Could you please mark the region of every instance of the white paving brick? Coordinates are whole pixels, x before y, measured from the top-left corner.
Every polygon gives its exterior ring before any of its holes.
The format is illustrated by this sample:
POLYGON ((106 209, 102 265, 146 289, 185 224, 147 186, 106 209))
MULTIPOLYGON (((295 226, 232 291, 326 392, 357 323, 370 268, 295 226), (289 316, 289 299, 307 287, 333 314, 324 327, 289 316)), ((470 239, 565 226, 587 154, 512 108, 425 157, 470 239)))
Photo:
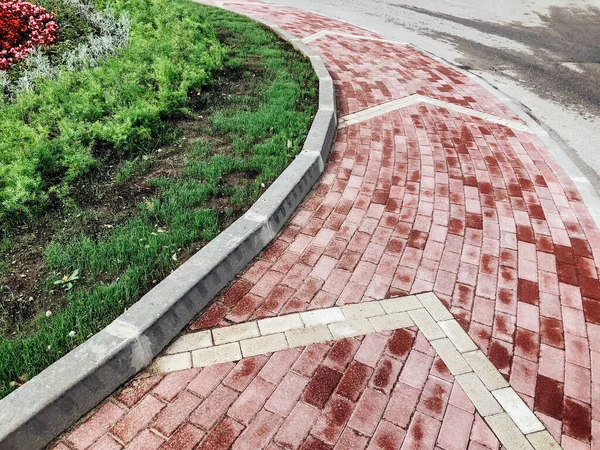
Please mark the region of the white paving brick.
POLYGON ((430 342, 438 354, 442 359, 452 374, 456 376, 457 375, 474 371, 454 345, 448 338, 434 340, 430 342))
POLYGON ((171 355, 163 356, 156 358, 153 364, 153 370, 154 370, 160 373, 165 373, 189 369, 192 367, 192 362, 191 353, 188 352, 184 353, 180 353, 171 355))
POLYGON ((333 337, 329 329, 326 325, 318 325, 318 326, 292 330, 285 333, 287 339, 290 347, 291 348, 309 345, 311 344, 324 342, 333 340, 333 337))
POLYGON ((509 387, 493 391, 492 393, 496 399, 523 433, 526 434, 537 432, 545 429, 543 425, 525 403, 511 387, 509 387))
POLYGON ((456 376, 458 382, 479 412, 481 416, 485 417, 491 415, 503 413, 503 410, 497 401, 475 373, 471 372, 469 373, 456 376))
POLYGON ((453 317, 449 311, 434 293, 427 293, 423 294, 418 294, 417 297, 422 304, 436 321, 449 320, 453 319, 453 317))
POLYGON ((535 450, 525 436, 506 413, 502 413, 485 417, 485 420, 495 434, 507 450, 535 450))
POLYGON ((424 308, 413 310, 407 311, 411 318, 423 333, 427 339, 431 341, 436 339, 445 338, 446 336, 442 329, 438 326, 436 321, 432 317, 424 308))
POLYGON ((236 342, 241 340, 259 336, 260 334, 258 326, 256 322, 249 322, 220 328, 216 328, 212 330, 215 345, 219 345, 227 343, 236 342))
POLYGON ((342 311, 347 319, 360 319, 372 317, 377 316, 385 315, 386 313, 380 303, 376 301, 372 301, 370 302, 366 302, 346 305, 341 307, 342 311))
POLYGON ((211 347, 204 349, 196 350, 192 352, 193 366, 196 367, 204 367, 225 362, 234 361, 242 359, 242 355, 239 343, 236 342, 223 345, 211 347))
POLYGON ((364 335, 374 333, 375 331, 369 319, 358 319, 354 320, 347 320, 343 322, 339 322, 330 324, 329 327, 332 334, 335 339, 339 339, 344 338, 364 335))
POLYGON ((416 296, 408 296, 404 297, 397 297, 379 301, 380 305, 384 308, 387 313, 393 313, 404 312, 421 308, 423 308, 423 306, 416 296))
POLYGON ((477 350, 478 351, 465 353, 463 355, 475 372, 480 378, 487 388, 491 391, 507 387, 510 385, 508 383, 501 374, 489 360, 481 351, 477 350))
POLYGON ((300 313, 301 318, 305 325, 309 327, 320 325, 326 325, 331 323, 343 321, 346 319, 342 311, 339 307, 330 308, 310 311, 300 313))
POLYGON ((213 345, 211 332, 207 330, 207 331, 196 332, 183 335, 180 337, 166 349, 166 354, 171 354, 191 351, 197 349, 209 347, 213 345))
POLYGON ((289 348, 285 335, 281 332, 276 334, 243 340, 240 343, 243 356, 246 357, 283 350, 289 348))
POLYGON ((261 334, 264 335, 279 333, 298 328, 303 328, 304 325, 298 313, 258 320, 259 329, 261 334))
POLYGON ((458 351, 462 353, 470 351, 474 351, 478 350, 478 347, 462 328, 456 320, 452 319, 453 320, 441 321, 437 323, 456 347, 458 351))
POLYGON ((415 325, 413 321, 410 317, 406 312, 397 313, 389 314, 382 316, 371 317, 370 320, 376 332, 386 331, 409 327, 415 325))
POLYGON ((549 432, 545 430, 540 432, 534 433, 527 435, 527 437, 530 442, 536 450, 562 450, 560 446, 549 432))

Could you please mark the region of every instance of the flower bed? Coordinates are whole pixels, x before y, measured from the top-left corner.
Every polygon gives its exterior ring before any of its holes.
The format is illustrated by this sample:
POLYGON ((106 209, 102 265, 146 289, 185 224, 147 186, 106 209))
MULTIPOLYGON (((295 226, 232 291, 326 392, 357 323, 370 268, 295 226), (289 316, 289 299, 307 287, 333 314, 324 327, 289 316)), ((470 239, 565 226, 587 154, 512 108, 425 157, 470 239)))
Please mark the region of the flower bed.
POLYGON ((28 2, 5 2, 0 4, 0 70, 7 70, 16 62, 26 57, 35 47, 49 45, 55 41, 58 26, 54 20, 54 14, 47 12, 44 8, 28 2))

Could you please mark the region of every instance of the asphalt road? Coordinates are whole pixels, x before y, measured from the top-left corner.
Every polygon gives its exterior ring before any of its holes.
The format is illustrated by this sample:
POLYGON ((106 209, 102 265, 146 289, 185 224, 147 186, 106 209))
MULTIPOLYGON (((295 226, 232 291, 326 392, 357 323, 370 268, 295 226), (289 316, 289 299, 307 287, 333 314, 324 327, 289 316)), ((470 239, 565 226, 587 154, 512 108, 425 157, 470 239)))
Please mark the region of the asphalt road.
POLYGON ((477 74, 518 102, 547 129, 600 192, 600 0, 317 0, 268 0, 272 3, 294 6, 344 20, 376 31, 388 38, 411 43, 477 74))

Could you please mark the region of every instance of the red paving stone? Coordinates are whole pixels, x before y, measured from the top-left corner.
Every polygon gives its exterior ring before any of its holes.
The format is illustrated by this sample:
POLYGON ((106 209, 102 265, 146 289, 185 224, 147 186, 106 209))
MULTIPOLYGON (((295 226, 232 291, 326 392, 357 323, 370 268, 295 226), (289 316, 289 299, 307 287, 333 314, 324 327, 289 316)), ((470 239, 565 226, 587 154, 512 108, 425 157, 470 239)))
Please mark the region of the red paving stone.
MULTIPOLYGON (((477 344, 565 449, 600 449, 600 234, 572 182, 535 135, 428 104, 416 104, 339 130, 324 175, 278 237, 213 304, 190 324, 189 330, 209 329, 225 322, 242 322, 255 318, 434 290, 477 344)), ((207 448, 414 449, 499 449, 499 443, 424 337, 411 329, 322 344, 152 378, 137 378, 56 445, 84 448, 105 443, 106 447, 130 443, 127 448, 207 448)), ((520 120, 499 100, 467 76, 405 45, 373 40, 378 35, 351 25, 298 10, 239 0, 226 4, 241 12, 260 16, 302 39, 324 30, 334 32, 307 44, 323 58, 335 82, 340 117, 415 93, 515 121, 520 120)))

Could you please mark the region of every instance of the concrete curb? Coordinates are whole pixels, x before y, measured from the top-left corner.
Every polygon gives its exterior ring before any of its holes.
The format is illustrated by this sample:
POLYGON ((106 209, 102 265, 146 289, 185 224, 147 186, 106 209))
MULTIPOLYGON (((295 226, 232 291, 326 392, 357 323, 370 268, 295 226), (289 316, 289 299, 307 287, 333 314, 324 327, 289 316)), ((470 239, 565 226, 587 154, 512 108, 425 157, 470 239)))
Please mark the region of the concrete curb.
MULTIPOLYGON (((42 448, 138 372, 151 363, 153 359, 189 322, 194 316, 208 305, 216 294, 228 284, 275 236, 324 171, 325 165, 337 127, 337 117, 334 84, 321 58, 300 41, 280 28, 256 17, 247 16, 272 30, 310 60, 319 80, 319 107, 302 151, 253 206, 244 215, 153 289, 111 324, 12 393, 0 401, 0 447, 4 450, 37 449, 42 448)), ((215 5, 196 1, 211 6, 215 5)))

